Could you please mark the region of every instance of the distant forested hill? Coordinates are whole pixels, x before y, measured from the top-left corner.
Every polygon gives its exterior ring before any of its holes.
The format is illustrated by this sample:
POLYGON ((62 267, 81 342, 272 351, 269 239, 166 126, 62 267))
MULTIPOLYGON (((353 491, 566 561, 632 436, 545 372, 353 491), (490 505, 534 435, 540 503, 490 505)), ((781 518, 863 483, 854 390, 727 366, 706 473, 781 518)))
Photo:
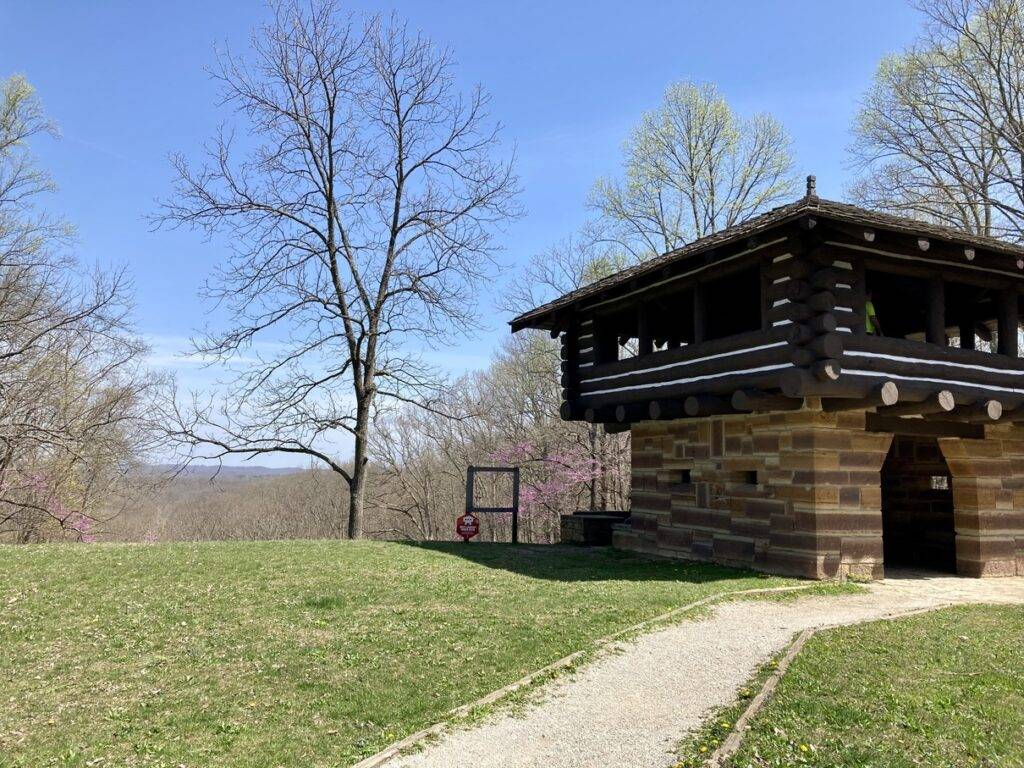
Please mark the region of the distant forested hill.
POLYGON ((223 479, 246 478, 287 475, 309 471, 301 467, 292 467, 280 468, 257 465, 229 466, 204 465, 194 464, 180 470, 173 465, 167 464, 148 465, 144 471, 155 474, 165 474, 176 473, 181 477, 204 479, 211 479, 215 477, 223 479))
POLYGON ((98 540, 141 541, 258 540, 300 538, 341 538, 346 519, 346 495, 341 478, 327 471, 295 468, 191 466, 182 471, 172 466, 150 465, 142 470, 137 492, 130 498, 122 498, 105 521, 96 525, 98 540))

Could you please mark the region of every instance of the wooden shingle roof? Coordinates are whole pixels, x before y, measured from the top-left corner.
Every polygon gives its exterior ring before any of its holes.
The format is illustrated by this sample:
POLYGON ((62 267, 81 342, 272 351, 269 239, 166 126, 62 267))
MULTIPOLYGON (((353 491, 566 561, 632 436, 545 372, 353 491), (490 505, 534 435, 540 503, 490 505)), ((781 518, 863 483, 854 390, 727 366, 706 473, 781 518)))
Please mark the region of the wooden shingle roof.
POLYGON ((617 286, 657 271, 670 264, 716 247, 754 236, 769 229, 810 214, 843 223, 890 231, 948 242, 1018 259, 1024 258, 1024 246, 996 238, 969 233, 949 227, 873 211, 849 204, 809 195, 728 228, 579 288, 522 314, 510 321, 513 332, 525 328, 551 328, 555 313, 585 299, 597 296, 617 286))

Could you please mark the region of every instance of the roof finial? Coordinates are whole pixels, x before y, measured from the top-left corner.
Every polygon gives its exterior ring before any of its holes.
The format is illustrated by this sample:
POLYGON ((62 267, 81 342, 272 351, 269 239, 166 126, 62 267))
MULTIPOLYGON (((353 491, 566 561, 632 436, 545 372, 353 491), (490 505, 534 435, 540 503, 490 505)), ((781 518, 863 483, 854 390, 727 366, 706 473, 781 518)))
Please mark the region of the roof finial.
POLYGON ((817 198, 816 183, 816 178, 813 174, 806 177, 806 196, 809 198, 817 198))

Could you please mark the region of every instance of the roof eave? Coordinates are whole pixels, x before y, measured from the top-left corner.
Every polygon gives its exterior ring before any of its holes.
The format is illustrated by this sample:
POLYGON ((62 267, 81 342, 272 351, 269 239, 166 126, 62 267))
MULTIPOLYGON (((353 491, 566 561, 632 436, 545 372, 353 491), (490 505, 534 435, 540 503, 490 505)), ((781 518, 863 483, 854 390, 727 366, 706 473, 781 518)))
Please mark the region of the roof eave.
MULTIPOLYGON (((845 206, 849 204, 817 198, 806 197, 781 208, 791 208, 777 217, 760 227, 745 230, 740 223, 734 235, 702 244, 700 240, 651 260, 649 269, 634 275, 629 279, 641 278, 680 259, 696 256, 709 250, 729 245, 739 240, 764 233, 791 223, 802 216, 811 215, 822 219, 935 240, 941 240, 961 246, 983 250, 996 255, 1020 259, 1024 258, 1024 247, 989 237, 977 236, 943 227, 941 234, 928 224, 898 217, 892 217, 892 221, 866 221, 854 213, 836 209, 831 206, 845 206)), ((571 292, 520 315, 509 322, 513 333, 528 328, 551 331, 556 325, 556 314, 572 312, 577 304, 602 294, 600 288, 594 292, 569 299, 571 292)), ((605 290, 611 291, 624 284, 624 280, 611 282, 605 290)))
MULTIPOLYGON (((630 278, 637 279, 672 264, 681 259, 693 257, 714 249, 729 245, 735 242, 787 224, 813 210, 813 203, 804 199, 796 202, 803 203, 798 206, 794 205, 794 209, 762 228, 751 231, 737 231, 733 236, 711 242, 703 243, 699 240, 653 259, 648 270, 630 278)), ((513 333, 528 328, 550 331, 555 326, 554 315, 572 310, 575 304, 599 294, 590 294, 572 299, 559 306, 544 308, 563 300, 574 292, 571 292, 520 315, 509 322, 513 333)), ((607 291, 621 286, 624 282, 616 282, 608 286, 607 291)))

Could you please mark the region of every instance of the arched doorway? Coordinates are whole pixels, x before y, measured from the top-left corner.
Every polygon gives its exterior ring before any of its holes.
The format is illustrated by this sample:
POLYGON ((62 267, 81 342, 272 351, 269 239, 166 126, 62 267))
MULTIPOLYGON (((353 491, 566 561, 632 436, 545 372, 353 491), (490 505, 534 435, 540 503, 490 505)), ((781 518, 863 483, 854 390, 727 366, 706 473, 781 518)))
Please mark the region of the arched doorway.
POLYGON ((881 473, 884 561, 886 567, 918 568, 956 574, 956 540, 951 476, 936 437, 895 435, 881 473))

